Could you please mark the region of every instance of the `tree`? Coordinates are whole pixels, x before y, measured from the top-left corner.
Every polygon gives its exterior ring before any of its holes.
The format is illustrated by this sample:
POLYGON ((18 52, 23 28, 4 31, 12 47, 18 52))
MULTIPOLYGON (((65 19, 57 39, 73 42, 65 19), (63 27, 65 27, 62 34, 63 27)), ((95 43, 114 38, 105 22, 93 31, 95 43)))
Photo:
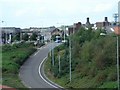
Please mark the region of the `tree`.
POLYGON ((37 34, 35 33, 34 32, 30 38, 30 40, 37 40, 37 34))
POLYGON ((26 32, 23 36, 23 40, 28 41, 29 37, 29 36, 26 32))
POLYGON ((20 33, 16 33, 13 37, 13 39, 12 37, 13 41, 18 40, 16 41, 20 41, 20 33))

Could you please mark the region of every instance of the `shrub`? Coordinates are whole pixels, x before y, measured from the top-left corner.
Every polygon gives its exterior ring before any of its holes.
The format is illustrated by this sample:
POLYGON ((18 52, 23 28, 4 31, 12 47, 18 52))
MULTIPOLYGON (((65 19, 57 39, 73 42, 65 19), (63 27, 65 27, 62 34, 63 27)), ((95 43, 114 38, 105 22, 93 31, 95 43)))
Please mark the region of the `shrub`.
POLYGON ((9 46, 5 47, 3 45, 4 50, 3 54, 1 55, 3 55, 2 60, 3 61, 2 64, 2 72, 5 73, 3 72, 13 73, 17 73, 19 68, 20 68, 20 67, 29 56, 30 55, 36 50, 36 49, 32 47, 32 44, 26 44, 22 43, 24 44, 18 44, 11 46, 7 45, 9 46))
POLYGON ((106 80, 107 78, 107 73, 104 71, 99 71, 97 76, 96 77, 96 81, 97 83, 102 84, 102 82, 106 80))

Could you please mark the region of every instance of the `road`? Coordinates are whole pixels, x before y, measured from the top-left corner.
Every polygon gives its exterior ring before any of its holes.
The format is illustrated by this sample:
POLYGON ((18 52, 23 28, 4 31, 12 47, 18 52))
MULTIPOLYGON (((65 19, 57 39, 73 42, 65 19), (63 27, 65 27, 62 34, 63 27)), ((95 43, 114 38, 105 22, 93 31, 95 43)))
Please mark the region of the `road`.
POLYGON ((56 43, 54 43, 52 44, 50 43, 46 45, 40 49, 35 53, 31 56, 30 57, 21 67, 20 70, 19 75, 23 83, 29 88, 55 88, 53 84, 52 85, 45 79, 44 81, 44 76, 42 77, 39 76, 41 75, 39 74, 44 75, 43 71, 44 73, 43 69, 40 69, 40 66, 41 65, 43 65, 40 63, 43 63, 43 61, 48 54, 51 48, 52 45, 54 47, 60 44, 56 43), (39 69, 40 71, 39 73, 39 69))

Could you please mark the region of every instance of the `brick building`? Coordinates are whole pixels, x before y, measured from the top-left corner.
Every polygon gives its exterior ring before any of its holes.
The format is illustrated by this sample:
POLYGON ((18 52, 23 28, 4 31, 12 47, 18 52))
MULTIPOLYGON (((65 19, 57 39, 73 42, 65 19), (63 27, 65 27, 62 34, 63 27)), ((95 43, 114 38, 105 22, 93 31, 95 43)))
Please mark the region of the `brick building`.
POLYGON ((98 28, 102 28, 103 29, 108 26, 110 26, 110 22, 109 22, 107 17, 104 18, 106 19, 102 22, 96 22, 96 27, 98 28))
POLYGON ((68 28, 68 34, 70 35, 75 33, 79 30, 82 25, 81 22, 77 22, 79 23, 73 23, 75 24, 69 27, 68 28))

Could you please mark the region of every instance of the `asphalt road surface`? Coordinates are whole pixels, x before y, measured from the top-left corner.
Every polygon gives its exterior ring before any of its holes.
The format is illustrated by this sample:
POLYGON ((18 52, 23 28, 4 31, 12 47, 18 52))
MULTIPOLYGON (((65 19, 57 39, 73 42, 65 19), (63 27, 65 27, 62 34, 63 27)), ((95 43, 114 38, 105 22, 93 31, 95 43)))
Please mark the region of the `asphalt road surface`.
POLYGON ((54 88, 57 86, 52 84, 44 78, 44 73, 43 68, 39 68, 42 66, 43 61, 46 57, 51 49, 52 45, 54 47, 60 44, 56 43, 50 43, 48 44, 43 47, 39 49, 38 50, 38 51, 31 56, 30 57, 23 65, 24 66, 21 66, 20 70, 19 75, 24 85, 28 87, 29 88, 54 88), (40 76, 42 75, 43 77, 40 76))

